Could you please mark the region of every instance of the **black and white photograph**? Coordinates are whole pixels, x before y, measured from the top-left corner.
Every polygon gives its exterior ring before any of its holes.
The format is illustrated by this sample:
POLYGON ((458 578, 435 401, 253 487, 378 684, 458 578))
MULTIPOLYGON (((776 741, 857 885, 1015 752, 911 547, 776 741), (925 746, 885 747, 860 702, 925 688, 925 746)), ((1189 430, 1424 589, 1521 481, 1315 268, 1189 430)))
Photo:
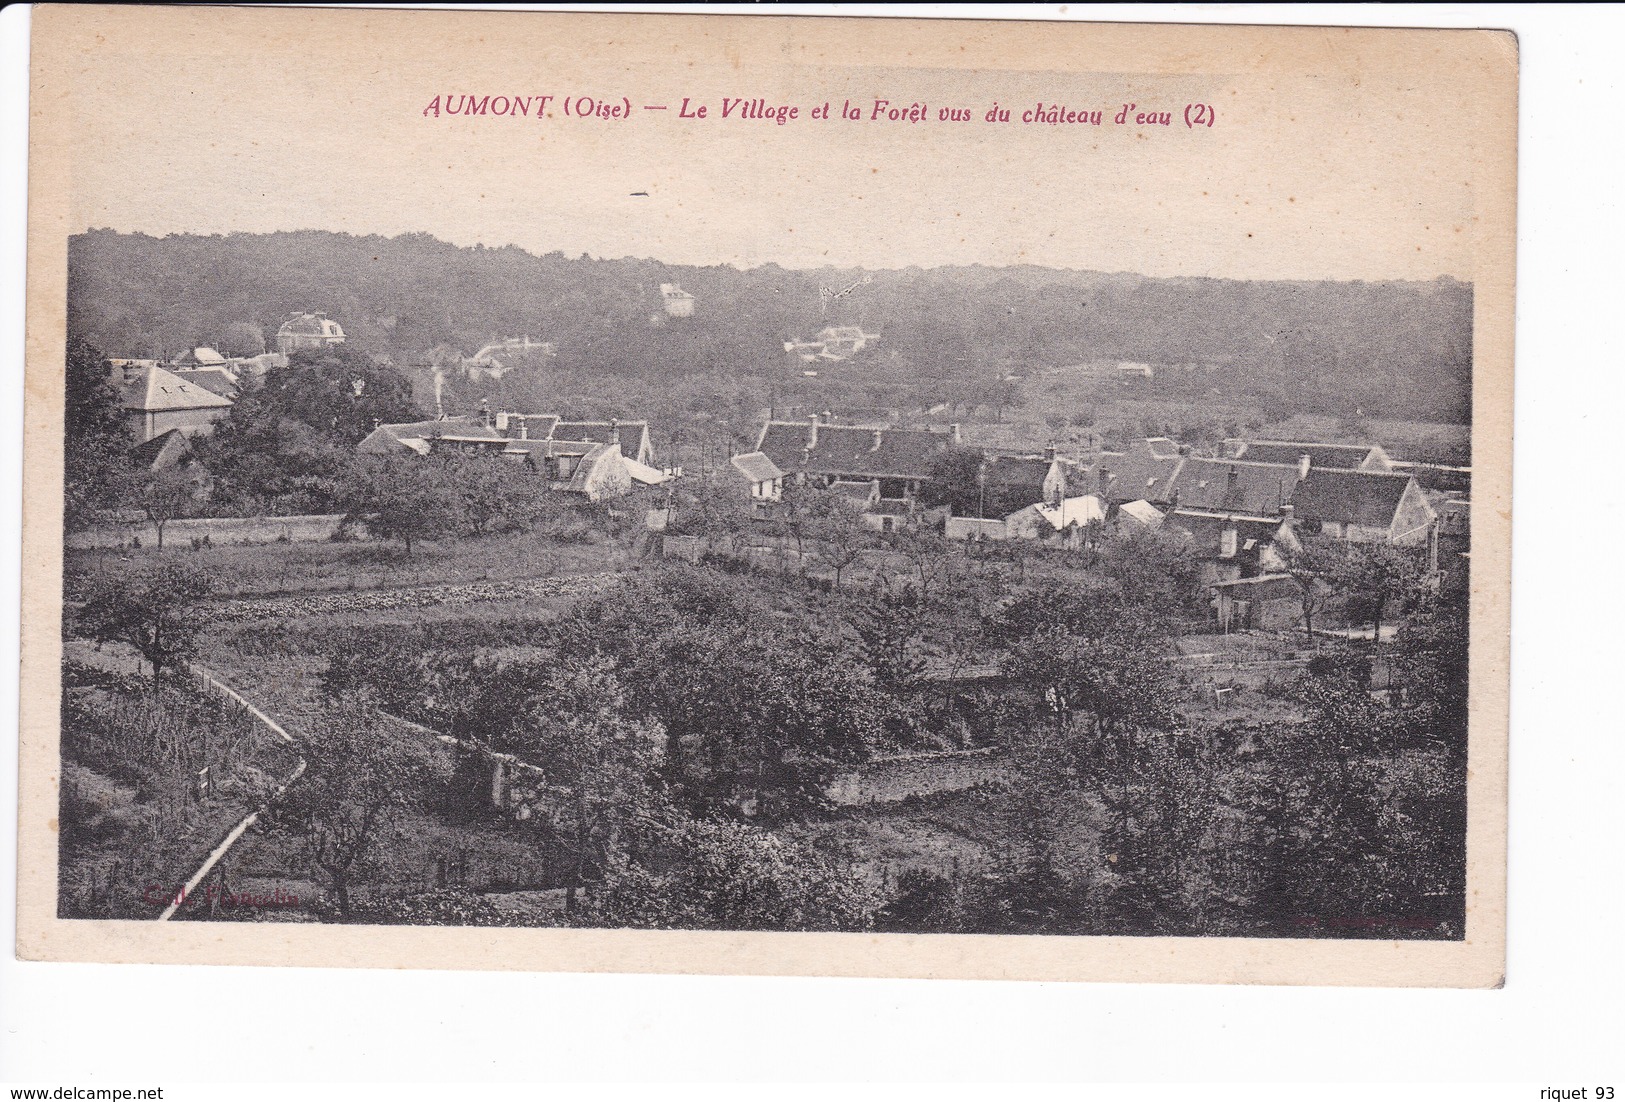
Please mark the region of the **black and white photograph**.
POLYGON ((1156 939, 1264 959, 1162 975, 1491 987, 1501 980, 1513 139, 1494 124, 1516 95, 1517 46, 1499 32, 1067 27, 713 16, 439 13, 409 38, 389 32, 421 12, 47 7, 36 13, 36 92, 65 90, 60 132, 35 134, 33 257, 29 374, 31 487, 25 639, 24 842, 37 837, 23 955, 129 953, 127 937, 211 946, 194 960, 257 961, 258 945, 331 945, 330 964, 395 962, 398 927, 495 938, 526 953, 436 956, 446 967, 612 967, 622 956, 548 956, 552 931, 641 931, 657 969, 755 970, 779 942, 730 938, 685 959, 677 933, 829 934, 783 968, 846 974, 929 974, 907 955, 954 945, 945 973, 991 975, 1089 979, 1085 956, 1045 966, 1042 946, 1113 946, 1123 978, 1156 939))

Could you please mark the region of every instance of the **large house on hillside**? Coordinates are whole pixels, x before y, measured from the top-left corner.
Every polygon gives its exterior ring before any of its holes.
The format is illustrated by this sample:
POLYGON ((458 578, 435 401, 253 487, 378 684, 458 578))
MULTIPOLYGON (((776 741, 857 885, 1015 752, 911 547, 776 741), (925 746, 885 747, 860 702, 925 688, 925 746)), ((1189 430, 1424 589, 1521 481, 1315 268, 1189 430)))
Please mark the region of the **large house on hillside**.
POLYGON ((285 355, 298 351, 323 348, 345 342, 345 337, 342 327, 335 321, 326 317, 322 312, 292 314, 279 328, 276 338, 278 352, 285 355))

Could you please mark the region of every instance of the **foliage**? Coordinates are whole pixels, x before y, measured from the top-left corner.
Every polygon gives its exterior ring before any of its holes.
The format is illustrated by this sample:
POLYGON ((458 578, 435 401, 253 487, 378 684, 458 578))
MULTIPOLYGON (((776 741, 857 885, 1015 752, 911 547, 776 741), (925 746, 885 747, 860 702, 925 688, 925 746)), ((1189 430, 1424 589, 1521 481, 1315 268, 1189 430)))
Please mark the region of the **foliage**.
POLYGON ((849 869, 786 837, 740 823, 716 820, 684 821, 661 841, 667 858, 657 867, 626 865, 616 869, 582 918, 593 925, 672 929, 771 930, 815 931, 868 929, 880 901, 874 889, 849 869))
MULTIPOLYGON (((73 330, 123 355, 190 347, 234 322, 249 321, 270 333, 288 312, 318 305, 345 325, 350 344, 401 363, 424 363, 437 345, 471 354, 494 335, 542 334, 559 347, 547 370, 607 404, 626 400, 626 379, 648 380, 669 398, 679 381, 700 379, 726 399, 737 382, 719 377, 719 363, 757 380, 750 407, 766 405, 769 384, 786 371, 780 341, 807 337, 826 324, 862 324, 885 333, 876 353, 823 374, 844 377, 862 395, 879 373, 896 370, 896 382, 867 404, 983 406, 1001 417, 1020 387, 1006 376, 1038 365, 1119 359, 1171 365, 1147 385, 1156 394, 1202 402, 1215 386, 1292 411, 1464 421, 1470 412, 1472 286, 1455 281, 1359 283, 1165 279, 1030 267, 966 267, 880 272, 677 266, 646 259, 597 260, 476 247, 461 249, 420 233, 384 238, 315 232, 154 237, 97 230, 69 239, 69 317, 73 330), (661 282, 678 282, 698 298, 695 317, 651 325, 661 282), (868 274, 873 280, 821 313, 819 287, 848 285, 868 274)), ((516 372, 491 387, 512 387, 538 375, 516 372)))
POLYGON ((119 573, 94 576, 89 583, 84 604, 74 618, 75 630, 99 641, 123 643, 134 647, 152 666, 155 684, 163 671, 193 656, 204 617, 200 604, 218 588, 212 574, 188 564, 170 561, 119 573))
POLYGON ((403 813, 424 801, 432 786, 450 776, 450 764, 443 749, 414 735, 403 734, 378 717, 364 702, 353 697, 327 713, 322 728, 307 738, 301 748, 307 765, 303 774, 270 809, 267 821, 273 830, 296 838, 312 870, 328 882, 341 920, 348 921, 352 913, 352 891, 359 881, 380 871, 387 838, 400 828, 403 813))
POLYGON ((130 479, 127 455, 134 442, 128 427, 112 368, 100 352, 77 336, 69 336, 65 364, 64 472, 66 524, 77 528, 89 522, 94 511, 116 505, 129 493, 130 479))
POLYGON ((425 462, 415 455, 361 456, 350 468, 339 494, 353 515, 364 517, 370 530, 383 538, 401 540, 409 556, 415 541, 436 539, 452 533, 463 519, 463 490, 452 469, 437 463, 425 462))

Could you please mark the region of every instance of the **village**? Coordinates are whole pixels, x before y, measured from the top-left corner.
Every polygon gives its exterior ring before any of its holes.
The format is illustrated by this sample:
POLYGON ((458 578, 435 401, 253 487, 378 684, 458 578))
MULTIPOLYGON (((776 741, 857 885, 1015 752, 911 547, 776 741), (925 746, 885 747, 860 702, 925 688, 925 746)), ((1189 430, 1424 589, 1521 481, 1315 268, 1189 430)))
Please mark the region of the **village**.
MULTIPOLYGON (((807 408, 786 393, 725 434, 640 416, 581 417, 579 401, 507 407, 504 396, 544 393, 559 347, 551 340, 493 335, 477 350, 404 371, 357 352, 337 317, 300 311, 252 356, 197 345, 164 359, 73 356, 120 445, 95 453, 104 494, 76 511, 69 481, 68 800, 84 822, 64 851, 64 906, 79 914, 143 914, 167 899, 161 918, 1056 932, 1182 930, 1212 925, 1235 932, 1317 937, 1309 899, 1285 907, 1269 864, 1325 861, 1325 843, 1264 822, 1317 797, 1300 786, 1334 754, 1340 786, 1356 771, 1364 816, 1406 815, 1373 895, 1371 865, 1303 887, 1372 909, 1371 936, 1449 936, 1455 928, 1454 786, 1463 763, 1453 675, 1469 561, 1470 468, 1394 455, 1375 439, 1013 437, 988 406, 807 408), (1403 882, 1427 886, 1426 921, 1392 921, 1403 882), (729 878, 749 868, 777 884, 717 888, 699 870, 729 878), (261 826, 212 851, 213 834, 247 813, 261 826), (396 834, 355 833, 356 814, 394 821, 396 834), (239 899, 302 899, 300 905, 231 908, 239 899), (127 890, 132 864, 163 890, 127 890)), ((783 377, 814 382, 871 362, 884 334, 831 324, 784 345, 783 377)), ((666 282, 649 323, 657 332, 695 317, 696 297, 666 282)), ((1154 366, 1129 361, 1092 370, 1107 390, 1144 385, 1154 366)))

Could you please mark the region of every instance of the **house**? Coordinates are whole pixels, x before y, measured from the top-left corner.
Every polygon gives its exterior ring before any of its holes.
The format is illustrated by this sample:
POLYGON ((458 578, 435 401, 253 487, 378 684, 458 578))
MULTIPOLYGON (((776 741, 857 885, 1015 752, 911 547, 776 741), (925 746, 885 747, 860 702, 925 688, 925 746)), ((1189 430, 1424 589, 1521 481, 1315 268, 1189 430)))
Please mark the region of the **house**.
POLYGON ((1300 465, 1306 457, 1311 468, 1390 471, 1394 469, 1392 462, 1383 448, 1377 445, 1346 445, 1291 441, 1266 441, 1242 442, 1234 458, 1255 462, 1300 465))
POLYGON ((840 481, 878 481, 881 500, 915 501, 924 487, 936 478, 935 464, 948 450, 961 444, 957 424, 946 431, 889 427, 865 428, 824 424, 817 416, 811 416, 804 422, 768 421, 758 436, 756 450, 766 455, 781 470, 800 483, 827 485, 840 481))
POLYGON ((172 370, 177 369, 206 368, 211 367, 220 368, 227 367, 228 359, 212 347, 201 346, 185 350, 168 365, 172 370))
POLYGON ((660 289, 664 310, 668 317, 677 318, 687 318, 693 315, 695 307, 694 296, 682 290, 676 283, 661 284, 660 289))
POLYGON ((734 456, 730 461, 730 467, 745 481, 751 502, 777 502, 782 494, 784 474, 764 453, 758 451, 734 456))
POLYGON ((286 355, 299 351, 324 348, 344 342, 345 336, 342 327, 322 312, 293 314, 281 325, 276 336, 277 348, 281 354, 286 355))
POLYGON ((1154 376, 1154 369, 1150 364, 1135 362, 1122 362, 1117 365, 1117 377, 1123 382, 1133 382, 1150 381, 1154 376))
POLYGON ((1053 503, 1043 502, 1027 506, 1006 517, 1005 523, 1007 538, 1048 540, 1059 539, 1063 546, 1073 550, 1081 546, 1089 523, 1105 521, 1105 503, 1097 495, 1080 495, 1053 503))
POLYGON ((1289 575, 1274 573, 1216 583, 1212 585, 1214 614, 1221 631, 1227 632, 1253 629, 1277 631, 1291 630, 1302 625, 1302 591, 1296 580, 1289 575))
POLYGON ((1426 546, 1432 539, 1437 515, 1414 478, 1406 473, 1356 469, 1309 469, 1291 497, 1304 534, 1325 536, 1351 542, 1386 543, 1397 546, 1426 546))
POLYGON ((154 366, 127 366, 122 368, 121 403, 131 430, 138 443, 145 443, 173 429, 187 435, 207 435, 213 432, 216 424, 228 415, 233 405, 232 401, 195 382, 182 378, 164 368, 154 366))
POLYGON ((547 480, 550 489, 577 494, 595 502, 624 496, 632 490, 635 482, 630 463, 615 444, 584 441, 549 441, 509 442, 508 455, 521 455, 525 464, 547 480))
POLYGON ((1301 545, 1294 531, 1293 509, 1289 504, 1283 514, 1265 515, 1228 514, 1181 509, 1172 510, 1165 518, 1163 530, 1185 534, 1201 562, 1204 583, 1211 585, 1284 571, 1301 545))

